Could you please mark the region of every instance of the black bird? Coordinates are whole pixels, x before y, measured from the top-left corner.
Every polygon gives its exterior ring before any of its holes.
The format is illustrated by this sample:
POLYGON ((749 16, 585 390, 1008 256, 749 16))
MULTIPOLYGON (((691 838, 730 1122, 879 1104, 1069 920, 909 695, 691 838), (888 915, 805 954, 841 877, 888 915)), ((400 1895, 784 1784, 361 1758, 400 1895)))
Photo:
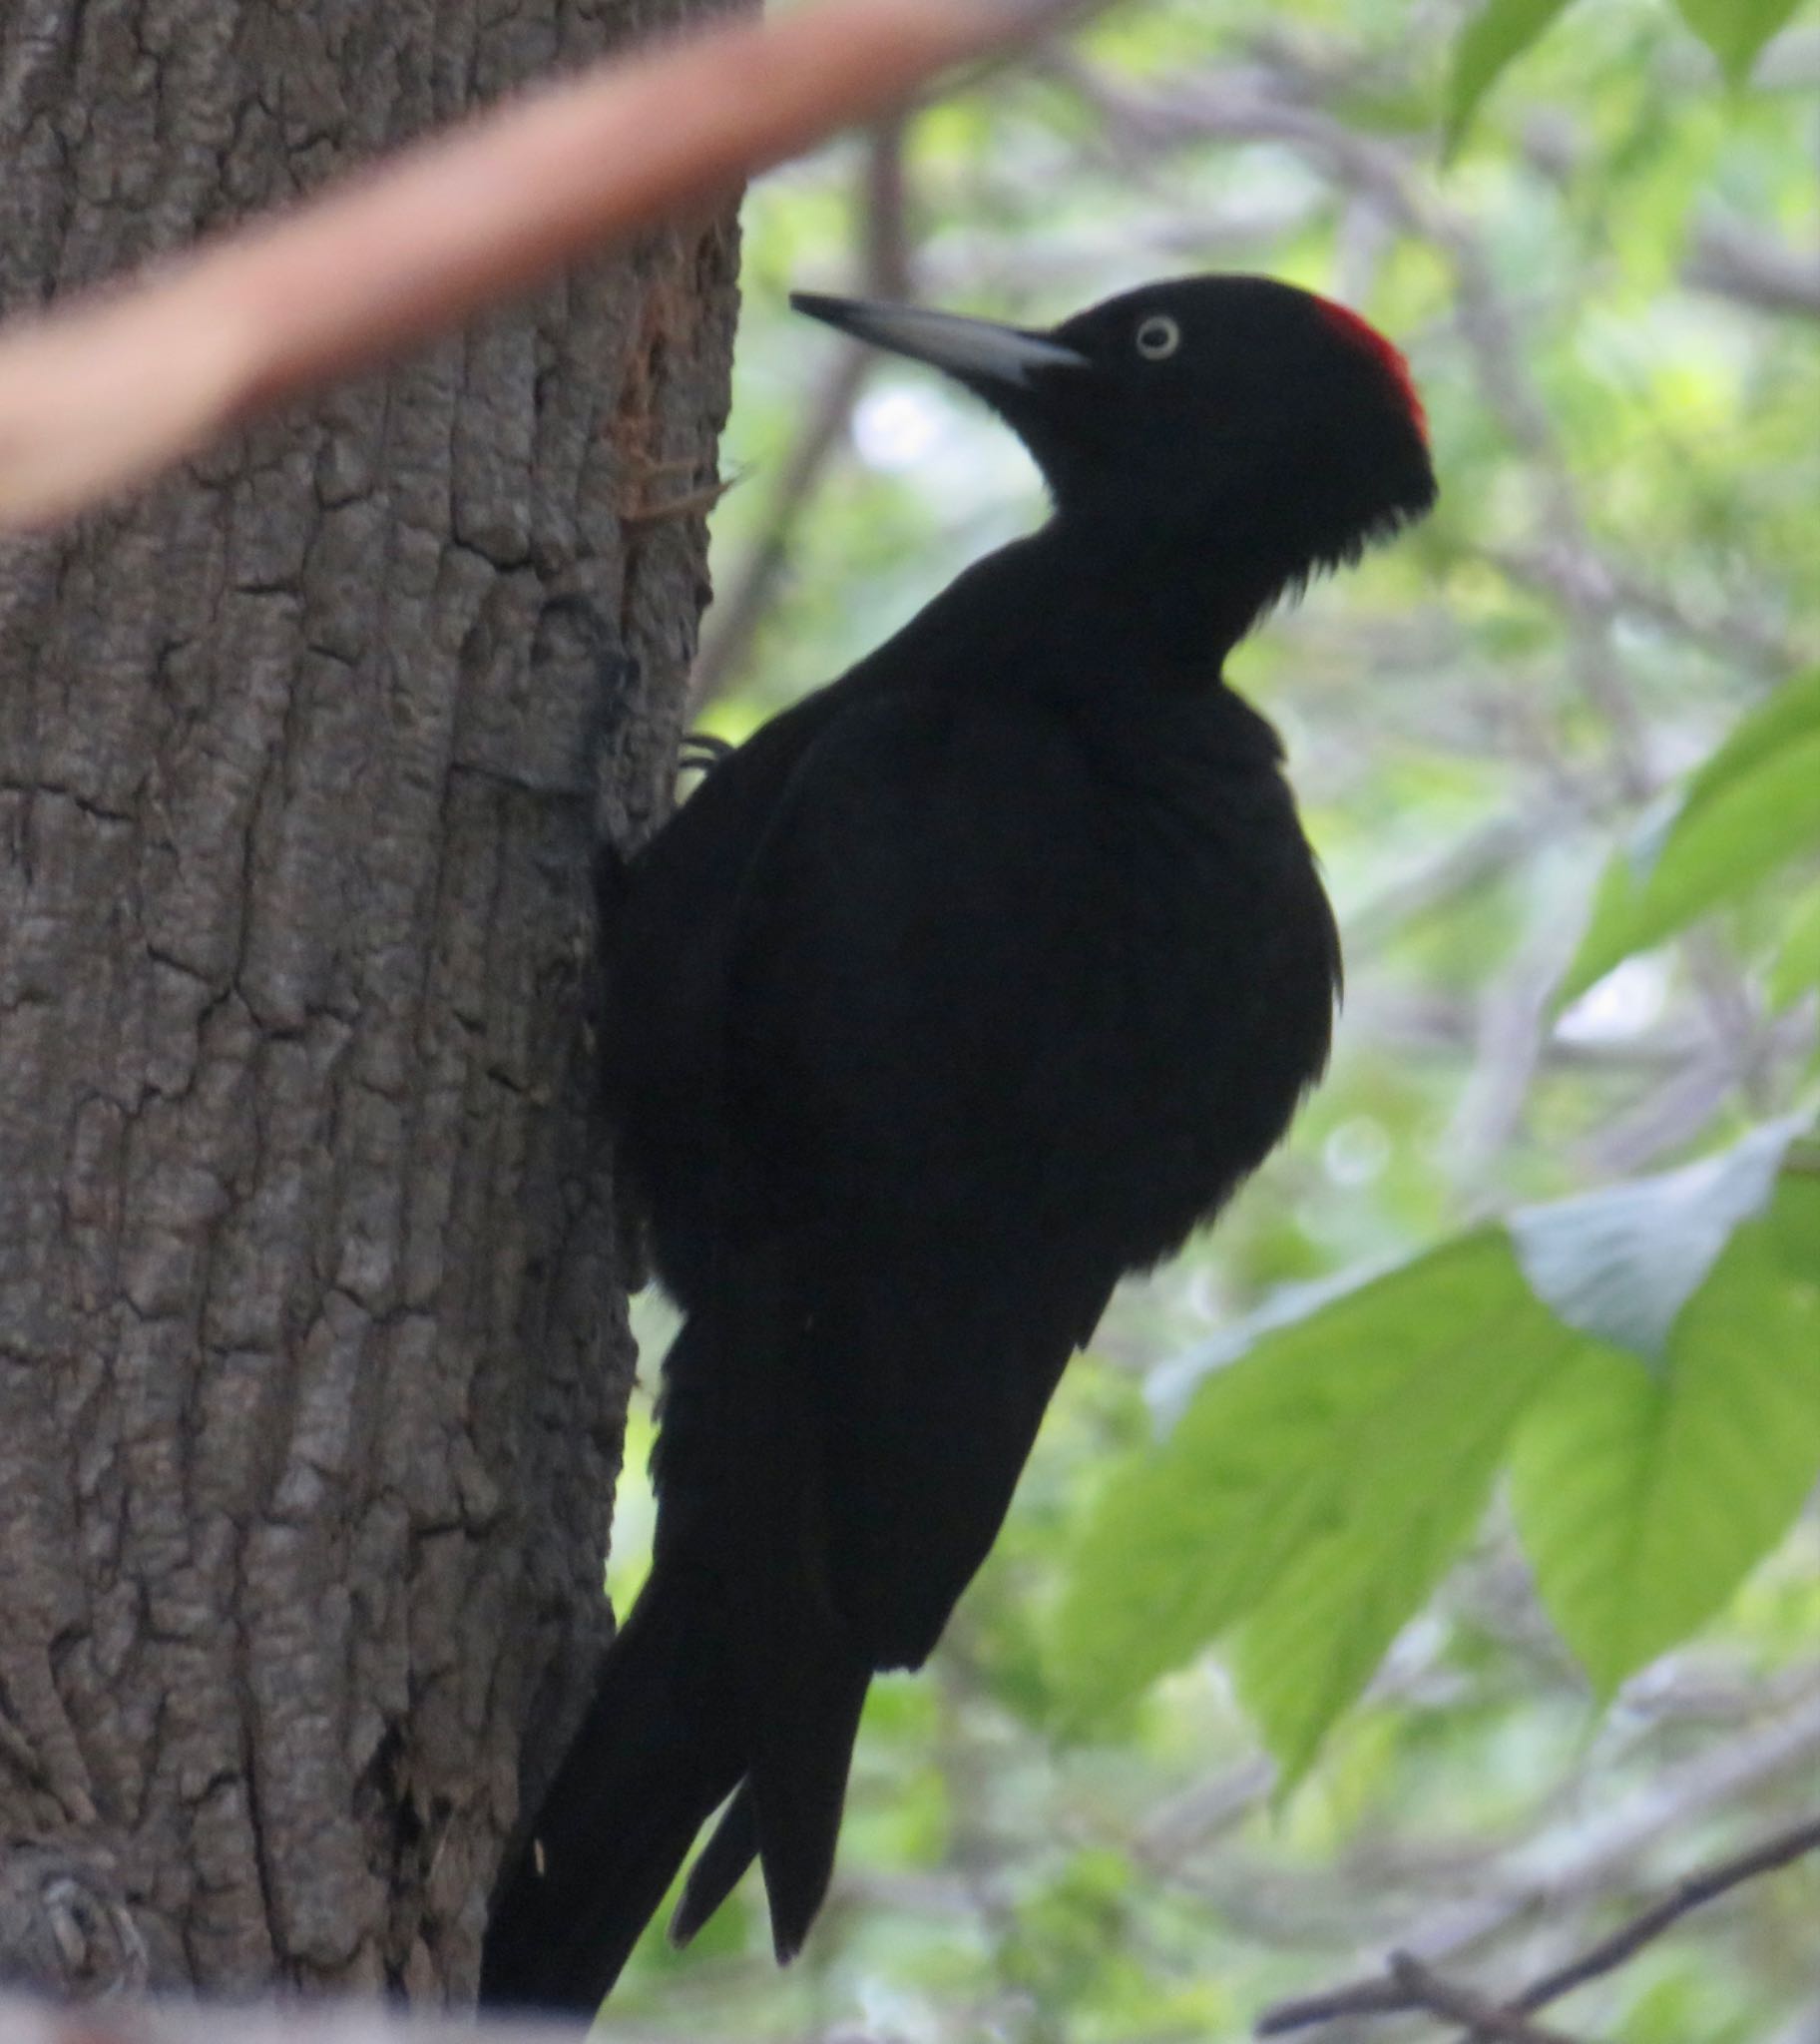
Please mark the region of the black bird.
POLYGON ((800 311, 947 372, 996 409, 1035 455, 1055 503, 1046 525, 979 562, 845 677, 777 717, 722 763, 610 888, 607 1062, 620 1173, 648 1211, 657 1272, 686 1316, 665 1363, 654 1572, 604 1663, 592 1709, 499 1892, 483 1954, 483 1999, 591 2010, 605 1994, 706 1818, 731 1795, 672 1923, 685 1941, 758 1857, 779 1960, 797 1951, 828 1889, 855 1728, 874 1672, 921 1665, 995 1538, 1061 1370, 1092 1333, 1119 1277, 1167 1258, 1262 1160, 1325 1065, 1340 969, 1337 935, 1267 723, 1224 684, 1222 661, 1271 602, 1427 511, 1436 495, 1422 409, 1400 353, 1351 311, 1264 277, 1208 276, 1151 284, 1039 333, 916 308, 798 295, 800 311))

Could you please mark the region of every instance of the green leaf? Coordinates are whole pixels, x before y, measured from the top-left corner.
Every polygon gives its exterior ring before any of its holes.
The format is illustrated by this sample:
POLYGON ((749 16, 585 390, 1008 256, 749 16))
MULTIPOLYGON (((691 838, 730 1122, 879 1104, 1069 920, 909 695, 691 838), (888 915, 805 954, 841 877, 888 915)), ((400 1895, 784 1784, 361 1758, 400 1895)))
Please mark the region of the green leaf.
POLYGON ((1689 814, 1791 746, 1820 735, 1820 667, 1791 679, 1745 717, 1690 778, 1682 811, 1689 814))
POLYGON ((1781 949, 1769 974, 1766 991, 1772 1010, 1779 1011, 1793 1004, 1808 989, 1820 985, 1820 886, 1810 889, 1797 906, 1783 932, 1781 949))
POLYGON ((1498 1452, 1522 1403, 1568 1338, 1529 1292, 1503 1230, 1485 1229, 1320 1303, 1291 1324, 1265 1323, 1249 1353, 1204 1378, 1168 1440, 1113 1480, 1076 1553, 1055 1635, 1054 1672, 1067 1719, 1079 1726, 1109 1713, 1252 1612, 1259 1620, 1244 1649, 1245 1685, 1287 1770, 1296 1772, 1426 1593, 1480 1510, 1498 1452), (1323 1567, 1345 1567, 1345 1596, 1311 1604, 1303 1625, 1296 1586, 1323 1567), (1277 1661, 1309 1695, 1292 1711, 1276 1678, 1277 1661))
POLYGON ((1537 41, 1569 4, 1569 0, 1487 0, 1463 30, 1455 47, 1454 62, 1445 102, 1443 158, 1453 157, 1485 95, 1507 66, 1537 41))
POLYGON ((1743 723, 1693 777, 1664 829, 1658 820, 1635 843, 1611 859, 1599 881, 1590 924, 1560 992, 1565 1001, 1585 991, 1630 953, 1659 942, 1792 857, 1820 846, 1820 670, 1792 681, 1743 723))
POLYGON ((1715 55, 1729 84, 1735 88, 1745 85, 1760 49, 1790 20, 1802 0, 1676 0, 1684 21, 1715 55))
POLYGON ((1724 1153, 1676 1170, 1516 1213, 1509 1224, 1518 1259, 1535 1292, 1568 1326, 1650 1361, 1663 1358, 1675 1319, 1706 1277, 1740 1223, 1761 1211, 1772 1198, 1785 1151, 1806 1124, 1803 1118, 1760 1127, 1724 1153))
POLYGON ((1479 1523, 1512 1435, 1531 1401, 1582 1346, 1575 1336, 1507 1293, 1502 1273, 1487 1270, 1480 1294, 1448 1340, 1413 1360, 1394 1393, 1363 1415, 1352 1437, 1329 1450, 1354 1464, 1334 1490, 1330 1521, 1304 1542, 1241 1623, 1232 1651, 1238 1694, 1279 1765, 1279 1793, 1291 1788, 1308 1769, 1329 1729, 1358 1698, 1398 1634, 1423 1606, 1479 1523))
POLYGON ((1534 1402, 1519 1429, 1513 1464, 1513 1500, 1542 1599, 1602 1697, 1712 1616, 1792 1522, 1820 1471, 1820 1181, 1789 1171, 1767 1215, 1740 1226, 1671 1329, 1665 1369, 1655 1376, 1630 1354, 1611 1346, 1591 1347, 1534 1402))

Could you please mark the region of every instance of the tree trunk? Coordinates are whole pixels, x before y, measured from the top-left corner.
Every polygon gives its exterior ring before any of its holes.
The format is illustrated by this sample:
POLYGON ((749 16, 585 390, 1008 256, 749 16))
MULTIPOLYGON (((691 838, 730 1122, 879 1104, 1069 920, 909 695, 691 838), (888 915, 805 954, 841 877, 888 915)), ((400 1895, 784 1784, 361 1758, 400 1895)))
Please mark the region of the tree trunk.
MULTIPOLYGON (((598 815, 623 836, 660 815, 705 572, 699 508, 650 515, 711 479, 731 341, 735 240, 730 216, 663 235, 399 368, 216 450, 119 512, 0 553, 0 1977, 69 1993, 122 1983, 399 1987, 426 2001, 470 1993, 488 1881, 517 1807, 520 1753, 549 1754, 578 1710, 607 1619, 599 1582, 632 1362, 609 1185, 591 1112, 592 850, 598 815)), ((697 0, 527 0, 381 8, 350 0, 6 0, 0 21, 0 290, 13 311, 281 200, 525 80, 706 7, 697 0)))

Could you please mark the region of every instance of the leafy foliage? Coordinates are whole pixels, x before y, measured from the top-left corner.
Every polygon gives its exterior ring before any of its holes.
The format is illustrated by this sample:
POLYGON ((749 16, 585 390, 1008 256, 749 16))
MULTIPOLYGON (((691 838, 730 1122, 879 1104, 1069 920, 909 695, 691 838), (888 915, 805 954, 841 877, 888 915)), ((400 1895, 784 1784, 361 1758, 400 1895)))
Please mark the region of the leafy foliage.
POLYGON ((1582 993, 1630 953, 1675 934, 1720 903, 1739 898, 1767 875, 1820 851, 1820 669, 1788 683, 1749 718, 1688 782, 1683 793, 1663 815, 1649 818, 1627 847, 1611 858, 1595 895, 1591 923, 1564 984, 1564 996, 1582 993))
POLYGON ((1057 1670, 1077 1720, 1126 1704, 1146 1683, 1239 1626, 1233 1657, 1239 1691, 1291 1785, 1475 1530, 1499 1466, 1511 1461, 1518 1525, 1544 1600, 1601 1696, 1705 1621, 1782 1535, 1820 1476, 1820 1182, 1779 1169, 1792 1129, 1758 1131, 1725 1159, 1521 1215, 1508 1231, 1483 1228, 1268 1330, 1205 1377, 1162 1449, 1132 1458, 1086 1527, 1058 1624, 1057 1670))
MULTIPOLYGON (((645 2033, 1050 2039, 1238 2035, 1266 2001, 1350 1975, 1360 1946, 1434 1948, 1471 1922, 1461 1976, 1510 1980, 1587 1942, 1630 1891, 1784 1814, 1789 1783, 1820 1754, 1819 1216, 1813 1125, 1820 1012, 1820 588, 1814 577, 1820 362, 1798 249, 1811 206, 1808 28, 1781 1, 1486 5, 1457 20, 1371 0, 1283 0, 1211 11, 1191 0, 1127 0, 1055 60, 919 114, 896 156, 908 204, 880 215, 879 144, 847 145, 754 191, 729 465, 753 471, 716 512, 717 634, 772 533, 836 359, 781 310, 785 286, 860 287, 861 244, 896 241, 927 299, 1040 324, 1148 274, 1202 266, 1266 269, 1342 295, 1407 346, 1430 410, 1444 499, 1414 540, 1268 623, 1229 677, 1275 721, 1346 931, 1349 991, 1334 1070, 1277 1156, 1206 1241, 1122 1297, 1061 1391, 998 1547, 926 1675, 874 1691, 830 1917, 787 1976, 771 1974, 755 1908, 718 1926, 712 1951, 641 1957, 614 2008, 645 2033)), ((866 650, 964 564, 1041 515, 1028 464, 968 403, 908 366, 874 364, 789 530, 781 569, 704 720, 733 738, 866 650)), ((1787 2035, 1810 2016, 1819 1874, 1791 1868, 1562 2007, 1562 2029, 1630 2044, 1787 2035)))
POLYGON ((1515 1417, 1556 1363, 1564 1345, 1532 1297, 1502 1230, 1482 1230, 1265 1333, 1240 1359, 1208 1373, 1161 1450, 1134 1456, 1087 1525, 1058 1628, 1060 1682, 1084 1716, 1126 1702, 1145 1683, 1245 1620, 1239 1679, 1284 1767, 1299 1774, 1320 1736, 1350 1702, 1475 1525, 1515 1417))
POLYGON ((1735 87, 1743 85, 1761 48, 1790 21, 1802 0, 1675 0, 1682 17, 1718 59, 1728 81, 1735 87))
POLYGON ((1540 38, 1568 5, 1570 0, 1489 0, 1472 17, 1457 43, 1447 105, 1445 144, 1450 153, 1458 146, 1480 104, 1504 70, 1540 38))
MULTIPOLYGON (((1450 155, 1462 140, 1481 103, 1506 68, 1530 49, 1564 12, 1571 0, 1484 0, 1462 32, 1456 46, 1446 108, 1445 143, 1450 155)), ((1715 57, 1732 87, 1742 87, 1761 49, 1789 22, 1802 0, 1674 0, 1682 19, 1715 57)))
POLYGON ((1540 1594, 1602 1697, 1714 1616, 1750 1569, 1780 1541, 1820 1475, 1820 1180, 1791 1174, 1767 1213, 1738 1227, 1709 1275, 1676 1317, 1659 1372, 1633 1352, 1590 1342, 1526 1417, 1514 1455, 1514 1503, 1540 1594))

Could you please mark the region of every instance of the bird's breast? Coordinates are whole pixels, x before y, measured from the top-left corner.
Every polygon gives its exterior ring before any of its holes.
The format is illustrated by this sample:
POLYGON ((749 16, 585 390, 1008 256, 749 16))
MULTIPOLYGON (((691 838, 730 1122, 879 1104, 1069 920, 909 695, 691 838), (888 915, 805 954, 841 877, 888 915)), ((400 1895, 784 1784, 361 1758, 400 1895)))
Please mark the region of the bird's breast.
POLYGON ((1338 978, 1338 949, 1331 914, 1286 784, 1273 760, 1177 731, 1146 744, 1130 728, 1095 757, 1085 823, 1094 850, 1081 949, 1085 971, 1073 1019, 1082 1047, 1078 1132, 1095 1154, 1064 1165, 1064 1176, 1092 1178, 1110 1227, 1116 1214, 1134 1264, 1159 1259, 1220 1205, 1284 1133, 1299 1099, 1325 1066, 1338 978))

